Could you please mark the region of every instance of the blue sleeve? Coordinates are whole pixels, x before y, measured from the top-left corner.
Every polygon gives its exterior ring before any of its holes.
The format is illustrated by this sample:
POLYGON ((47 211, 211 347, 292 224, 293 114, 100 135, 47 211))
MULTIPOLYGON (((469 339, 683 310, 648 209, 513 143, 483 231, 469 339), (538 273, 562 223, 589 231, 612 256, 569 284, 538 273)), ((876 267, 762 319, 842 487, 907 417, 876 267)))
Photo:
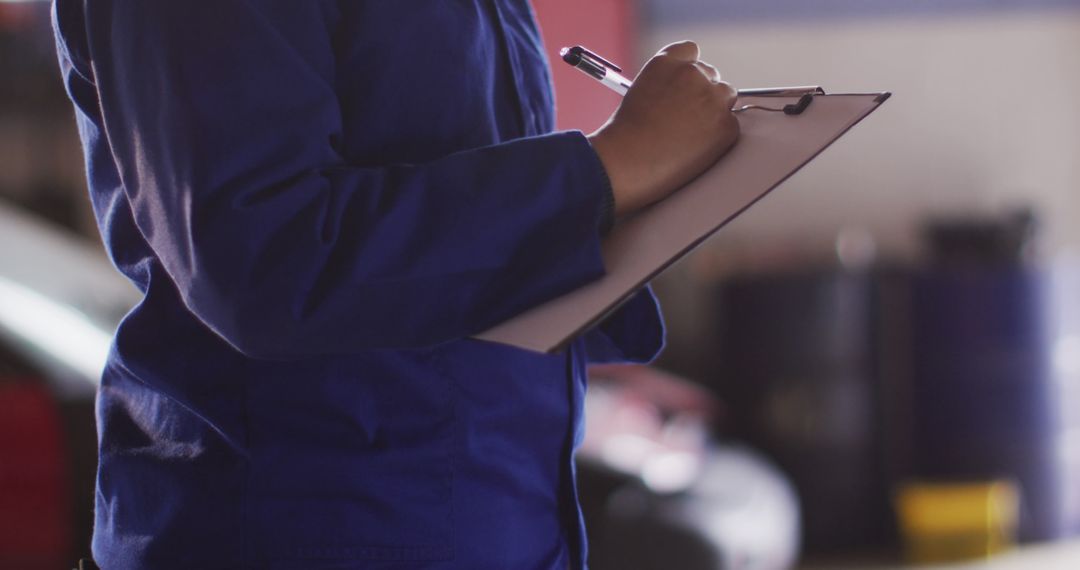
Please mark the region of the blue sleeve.
POLYGON ((583 339, 589 364, 629 363, 644 364, 652 362, 664 348, 666 339, 666 332, 657 300, 650 286, 632 296, 619 308, 585 334, 583 339))
POLYGON ((343 127, 334 82, 334 53, 319 2, 234 0, 118 0, 85 3, 90 52, 107 137, 140 232, 175 283, 188 309, 225 340, 249 356, 274 358, 429 345, 477 333, 529 307, 602 276, 597 226, 603 204, 604 170, 585 138, 578 132, 552 134, 458 153, 428 163, 363 167, 347 163, 334 148, 343 127))

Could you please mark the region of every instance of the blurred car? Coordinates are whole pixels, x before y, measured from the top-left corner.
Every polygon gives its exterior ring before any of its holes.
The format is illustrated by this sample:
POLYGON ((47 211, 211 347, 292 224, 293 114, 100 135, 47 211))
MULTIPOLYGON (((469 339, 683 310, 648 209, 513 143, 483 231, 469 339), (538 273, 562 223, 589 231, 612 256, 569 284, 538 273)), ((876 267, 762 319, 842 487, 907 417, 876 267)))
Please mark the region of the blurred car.
POLYGON ((88 554, 92 518, 94 477, 96 470, 96 434, 92 402, 116 325, 139 298, 137 291, 111 267, 100 246, 35 218, 0 201, 0 568, 51 569, 68 567, 75 558, 88 554))
POLYGON ((724 414, 723 406, 706 389, 659 369, 641 366, 595 366, 590 369, 590 385, 586 400, 586 433, 578 458, 580 496, 590 538, 590 568, 598 570, 782 570, 794 567, 800 552, 800 505, 794 487, 779 469, 757 452, 745 446, 716 440, 712 428, 724 414))

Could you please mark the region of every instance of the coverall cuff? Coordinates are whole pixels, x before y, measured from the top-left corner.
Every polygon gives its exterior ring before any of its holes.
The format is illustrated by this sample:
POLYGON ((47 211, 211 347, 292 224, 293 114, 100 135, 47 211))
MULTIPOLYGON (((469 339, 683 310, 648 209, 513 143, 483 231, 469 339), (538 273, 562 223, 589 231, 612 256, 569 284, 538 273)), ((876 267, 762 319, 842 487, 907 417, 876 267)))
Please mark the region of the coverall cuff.
MULTIPOLYGON (((605 236, 610 232, 614 225, 615 221, 615 199, 612 185, 608 173, 599 156, 593 148, 591 144, 588 144, 589 149, 589 153, 601 180, 601 196, 600 213, 598 223, 599 232, 601 236, 605 236)), ((584 133, 577 131, 580 136, 585 137, 584 133)))
POLYGON ((665 345, 666 333, 659 304, 649 286, 635 294, 613 313, 585 335, 586 352, 590 363, 595 364, 629 363, 646 364, 654 360, 660 353, 665 345))
POLYGON ((603 200, 601 206, 600 214, 599 231, 601 236, 605 236, 610 232, 614 225, 615 221, 614 211, 615 203, 613 189, 605 168, 601 163, 600 168, 603 181, 603 200))

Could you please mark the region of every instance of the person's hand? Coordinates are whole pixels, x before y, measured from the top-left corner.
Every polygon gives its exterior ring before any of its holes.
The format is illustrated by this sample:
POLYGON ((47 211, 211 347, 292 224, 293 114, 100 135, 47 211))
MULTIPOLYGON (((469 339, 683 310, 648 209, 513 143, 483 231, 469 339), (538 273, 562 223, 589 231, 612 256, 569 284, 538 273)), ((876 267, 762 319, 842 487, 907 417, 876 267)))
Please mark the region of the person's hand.
POLYGON ((645 65, 619 107, 604 126, 588 137, 608 173, 614 194, 616 218, 628 214, 661 199, 687 183, 714 163, 735 143, 739 133, 739 124, 731 110, 737 96, 736 90, 720 80, 720 74, 710 65, 699 60, 700 52, 696 43, 685 41, 666 46, 645 65))

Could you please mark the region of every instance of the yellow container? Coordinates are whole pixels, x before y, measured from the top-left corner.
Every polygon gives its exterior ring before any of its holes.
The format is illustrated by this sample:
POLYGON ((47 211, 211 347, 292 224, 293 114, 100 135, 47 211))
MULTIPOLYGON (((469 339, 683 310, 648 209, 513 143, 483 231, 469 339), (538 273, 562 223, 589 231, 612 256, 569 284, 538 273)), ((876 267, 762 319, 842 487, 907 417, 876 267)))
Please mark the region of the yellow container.
POLYGON ((1016 485, 1008 481, 993 481, 962 483, 939 483, 915 482, 905 485, 897 492, 895 500, 902 534, 909 559, 916 563, 936 563, 987 557, 1013 547, 1019 510, 1019 495, 1016 485))

